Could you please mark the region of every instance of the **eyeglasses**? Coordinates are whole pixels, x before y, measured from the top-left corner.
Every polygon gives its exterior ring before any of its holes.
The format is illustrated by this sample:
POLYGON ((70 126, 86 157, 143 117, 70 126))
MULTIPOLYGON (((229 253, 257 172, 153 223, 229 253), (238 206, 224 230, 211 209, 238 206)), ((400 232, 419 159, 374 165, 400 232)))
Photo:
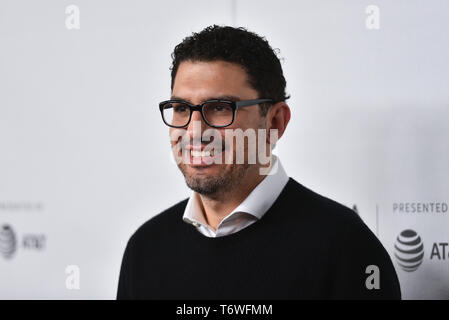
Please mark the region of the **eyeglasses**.
POLYGON ((181 128, 186 126, 190 123, 193 111, 198 111, 200 112, 205 123, 211 127, 220 128, 230 126, 234 121, 237 109, 254 105, 266 102, 273 102, 273 99, 259 99, 240 101, 233 101, 217 99, 210 99, 198 105, 194 105, 182 100, 168 100, 159 103, 159 106, 163 121, 168 126, 176 128, 181 128))

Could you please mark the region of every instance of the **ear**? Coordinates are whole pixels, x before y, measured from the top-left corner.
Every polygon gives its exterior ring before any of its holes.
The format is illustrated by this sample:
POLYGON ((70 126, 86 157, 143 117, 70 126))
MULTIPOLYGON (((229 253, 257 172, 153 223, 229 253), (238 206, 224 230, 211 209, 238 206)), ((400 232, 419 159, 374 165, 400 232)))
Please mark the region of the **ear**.
POLYGON ((284 102, 278 102, 269 109, 266 117, 267 125, 267 143, 270 144, 270 129, 278 129, 278 139, 280 139, 284 132, 290 120, 291 114, 289 106, 284 102))

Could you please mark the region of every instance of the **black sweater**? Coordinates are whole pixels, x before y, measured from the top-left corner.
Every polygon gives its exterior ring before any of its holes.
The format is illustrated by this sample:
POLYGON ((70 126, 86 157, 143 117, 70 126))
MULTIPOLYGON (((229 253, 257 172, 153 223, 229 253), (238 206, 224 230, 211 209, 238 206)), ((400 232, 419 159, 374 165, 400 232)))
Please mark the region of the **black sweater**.
MULTIPOLYGON (((314 192, 290 178, 287 184, 273 205, 260 220, 234 234, 216 238, 206 237, 181 219, 188 199, 182 201, 146 222, 130 238, 123 257, 117 295, 119 299, 400 299, 400 288, 396 273, 388 254, 379 241, 353 210, 314 192), (365 283, 373 272, 365 272, 368 265, 376 265, 379 269, 380 288, 368 290, 365 283)), ((368 282, 373 283, 372 277, 368 282)))

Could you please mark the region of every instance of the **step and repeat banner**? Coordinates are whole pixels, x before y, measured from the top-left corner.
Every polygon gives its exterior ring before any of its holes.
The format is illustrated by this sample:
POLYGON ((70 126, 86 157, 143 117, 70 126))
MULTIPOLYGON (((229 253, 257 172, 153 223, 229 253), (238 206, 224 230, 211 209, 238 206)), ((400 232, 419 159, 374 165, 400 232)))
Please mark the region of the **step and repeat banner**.
POLYGON ((307 187, 355 210, 381 241, 391 256, 399 278, 404 299, 449 299, 449 25, 447 1, 285 1, 256 0, 190 1, 49 1, 22 1, 0 0, 0 299, 115 299, 122 255, 128 238, 142 223, 191 194, 170 155, 168 130, 159 117, 158 102, 170 98, 170 53, 183 38, 212 24, 241 26, 266 37, 281 59, 287 83, 292 119, 276 150, 288 174, 307 187))

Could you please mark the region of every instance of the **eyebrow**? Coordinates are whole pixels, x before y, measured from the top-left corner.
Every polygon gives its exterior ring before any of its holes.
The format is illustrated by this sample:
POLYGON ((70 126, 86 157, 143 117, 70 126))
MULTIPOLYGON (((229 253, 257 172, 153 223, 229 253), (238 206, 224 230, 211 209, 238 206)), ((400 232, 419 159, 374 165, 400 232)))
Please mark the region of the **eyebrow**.
MULTIPOLYGON (((217 96, 209 97, 202 101, 214 100, 212 99, 226 100, 235 101, 239 101, 242 99, 238 97, 231 95, 219 95, 221 96, 217 96)), ((182 100, 190 103, 192 102, 188 99, 187 99, 173 95, 171 96, 171 100, 182 100)))

